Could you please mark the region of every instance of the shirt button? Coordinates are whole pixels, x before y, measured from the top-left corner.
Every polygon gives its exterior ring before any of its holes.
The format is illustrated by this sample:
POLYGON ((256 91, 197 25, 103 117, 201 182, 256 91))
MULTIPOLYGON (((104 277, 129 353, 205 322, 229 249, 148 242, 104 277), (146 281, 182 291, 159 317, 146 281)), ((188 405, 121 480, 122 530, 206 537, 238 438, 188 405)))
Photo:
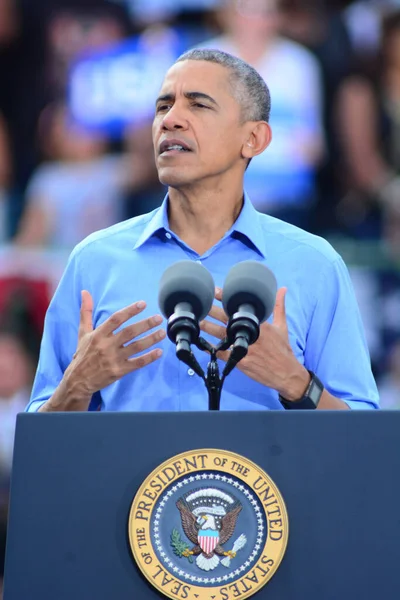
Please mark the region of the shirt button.
POLYGON ((193 369, 189 369, 188 371, 188 375, 191 376, 193 376, 195 373, 193 369))
POLYGON ((165 232, 167 233, 165 234, 167 239, 171 239, 172 237, 170 233, 169 232, 165 232))

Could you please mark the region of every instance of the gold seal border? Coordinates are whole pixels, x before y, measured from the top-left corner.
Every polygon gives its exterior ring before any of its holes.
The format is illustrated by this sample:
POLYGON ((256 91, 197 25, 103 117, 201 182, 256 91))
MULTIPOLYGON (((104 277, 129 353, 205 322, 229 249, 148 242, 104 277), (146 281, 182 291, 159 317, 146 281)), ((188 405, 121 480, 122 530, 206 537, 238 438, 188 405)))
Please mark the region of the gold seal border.
MULTIPOLYGON (((142 573, 152 586, 165 596, 174 599, 180 598, 190 600, 210 600, 212 596, 217 600, 232 600, 238 596, 243 600, 252 596, 268 582, 278 569, 286 551, 288 541, 289 529, 287 510, 282 496, 275 483, 268 474, 255 463, 240 454, 225 450, 205 448, 186 451, 169 458, 153 470, 145 479, 136 493, 130 509, 128 528, 130 546, 135 560, 142 573), (245 483, 258 499, 262 507, 265 519, 268 524, 268 535, 263 549, 258 560, 250 570, 243 578, 239 577, 233 582, 228 581, 221 585, 206 587, 201 587, 182 579, 168 571, 159 560, 151 543, 151 522, 154 509, 160 497, 164 494, 166 489, 185 476, 195 476, 206 471, 214 471, 231 475, 245 483), (272 491, 280 511, 280 519, 282 519, 282 540, 272 558, 274 565, 262 561, 271 554, 270 532, 268 515, 261 495, 245 477, 228 466, 229 460, 254 474, 255 483, 261 477, 272 491), (143 494, 154 480, 168 468, 176 468, 175 465, 181 461, 204 457, 210 459, 208 463, 202 467, 194 469, 185 473, 179 473, 160 490, 152 501, 153 505, 148 513, 142 510, 143 516, 148 516, 148 520, 139 523, 136 516, 142 502, 149 501, 143 494), (247 591, 235 590, 231 593, 226 591, 239 585, 250 573, 254 574, 255 580, 261 572, 263 578, 253 587, 247 591), (228 459, 224 464, 214 464, 216 459, 228 459), (159 568, 156 575, 153 568, 158 564, 159 568), (144 539, 148 542, 145 546, 139 544, 144 539), (160 578, 160 583, 155 580, 155 575, 160 578), (173 580, 169 586, 168 578, 173 580), (143 534, 138 536, 139 529, 143 534)), ((250 584, 246 581, 243 585, 244 589, 250 584)), ((203 576, 212 577, 211 573, 203 576)))

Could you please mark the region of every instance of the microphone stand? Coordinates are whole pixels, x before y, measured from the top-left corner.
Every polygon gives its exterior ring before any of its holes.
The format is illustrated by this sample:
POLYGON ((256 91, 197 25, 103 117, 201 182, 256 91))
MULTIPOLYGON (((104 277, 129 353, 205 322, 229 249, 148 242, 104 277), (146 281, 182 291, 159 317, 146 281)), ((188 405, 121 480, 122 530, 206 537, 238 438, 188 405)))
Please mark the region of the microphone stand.
POLYGON ((209 352, 210 356, 210 360, 207 367, 207 374, 202 376, 208 392, 209 402, 209 411, 219 411, 222 388, 226 377, 233 369, 236 365, 247 353, 247 344, 244 348, 240 337, 233 346, 230 357, 225 367, 221 378, 217 358, 217 353, 228 349, 231 345, 228 338, 223 339, 217 347, 212 346, 204 338, 199 337, 195 345, 200 349, 209 352))
POLYGON ((193 343, 201 350, 208 352, 211 356, 207 366, 207 371, 206 375, 190 349, 190 341, 187 349, 183 351, 177 347, 177 358, 192 368, 198 376, 202 378, 208 391, 209 411, 219 411, 222 388, 226 377, 243 357, 247 354, 248 342, 244 337, 238 337, 232 346, 228 337, 224 339, 215 347, 206 341, 203 337, 199 336, 193 343), (217 352, 227 350, 231 347, 232 349, 231 354, 221 377, 217 360, 217 352))
POLYGON ((208 391, 209 399, 209 411, 215 411, 213 410, 220 411, 220 403, 223 381, 220 377, 218 364, 216 355, 216 351, 214 348, 209 363, 208 363, 206 379, 206 386, 208 391))
POLYGON ((207 367, 207 374, 202 376, 208 392, 209 406, 210 411, 220 411, 220 403, 222 387, 224 378, 221 379, 217 360, 217 349, 210 344, 203 338, 199 337, 195 345, 200 349, 210 353, 210 360, 207 367))

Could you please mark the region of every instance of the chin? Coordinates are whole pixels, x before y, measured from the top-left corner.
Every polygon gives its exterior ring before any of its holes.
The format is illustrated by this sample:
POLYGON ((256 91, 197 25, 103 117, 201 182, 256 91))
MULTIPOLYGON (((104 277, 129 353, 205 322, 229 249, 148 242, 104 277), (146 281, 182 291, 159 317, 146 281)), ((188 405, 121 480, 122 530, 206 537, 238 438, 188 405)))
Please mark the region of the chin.
POLYGON ((164 185, 169 187, 178 188, 189 184, 193 182, 193 176, 191 179, 186 173, 186 177, 182 171, 184 170, 177 168, 160 168, 158 171, 158 175, 160 182, 164 185))

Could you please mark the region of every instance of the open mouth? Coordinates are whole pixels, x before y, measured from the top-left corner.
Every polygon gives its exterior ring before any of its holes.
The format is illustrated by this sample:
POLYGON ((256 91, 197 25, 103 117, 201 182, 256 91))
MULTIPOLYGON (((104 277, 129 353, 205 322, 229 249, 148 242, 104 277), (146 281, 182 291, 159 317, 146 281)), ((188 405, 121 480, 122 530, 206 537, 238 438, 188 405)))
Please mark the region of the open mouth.
POLYGON ((191 152, 191 150, 185 143, 176 141, 171 141, 165 140, 167 141, 162 142, 160 146, 160 155, 171 153, 182 152, 182 153, 187 152, 191 152))

